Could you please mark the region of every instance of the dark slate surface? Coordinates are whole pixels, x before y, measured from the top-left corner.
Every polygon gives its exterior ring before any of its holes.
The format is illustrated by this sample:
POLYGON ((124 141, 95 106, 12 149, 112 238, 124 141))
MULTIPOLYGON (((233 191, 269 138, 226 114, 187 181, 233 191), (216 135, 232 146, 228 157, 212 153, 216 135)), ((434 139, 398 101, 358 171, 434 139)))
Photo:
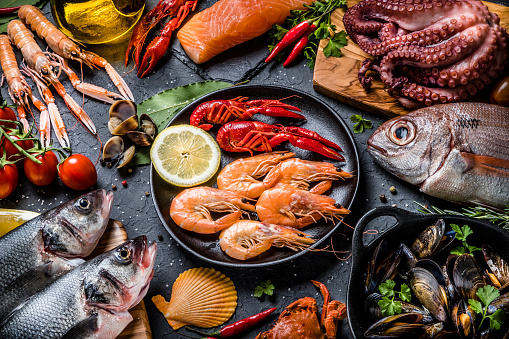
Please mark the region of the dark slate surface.
MULTIPOLYGON (((97 163, 98 178, 97 187, 108 189, 113 185, 117 186, 111 217, 120 221, 124 224, 131 238, 145 233, 150 240, 157 240, 159 244, 154 277, 145 300, 154 338, 185 338, 172 330, 150 300, 153 295, 161 294, 169 300, 173 283, 180 273, 194 267, 214 267, 231 278, 238 291, 238 308, 229 323, 241 319, 268 308, 278 306, 277 312, 262 324, 237 338, 254 338, 258 332, 268 330, 277 316, 287 305, 301 297, 308 296, 316 298, 320 307, 323 302, 319 292, 308 280, 313 279, 322 282, 329 288, 332 298, 345 302, 348 276, 350 267, 349 253, 352 230, 346 226, 341 226, 326 244, 331 244, 338 254, 323 252, 309 253, 295 260, 279 265, 255 269, 237 269, 211 265, 192 256, 183 249, 170 237, 157 216, 151 196, 146 197, 146 192, 150 192, 149 166, 137 167, 133 171, 108 169, 97 163), (275 288, 274 295, 255 298, 253 294, 255 288, 262 280, 271 279, 275 288), (121 185, 122 180, 127 180, 127 188, 121 185)), ((204 80, 223 80, 236 83, 249 79, 251 84, 269 84, 286 86, 307 92, 323 100, 344 119, 350 128, 354 125, 349 119, 350 115, 359 114, 372 121, 375 129, 387 119, 368 113, 335 101, 314 91, 312 87, 312 71, 306 67, 304 59, 289 68, 283 68, 281 63, 270 63, 266 66, 262 61, 267 54, 265 35, 231 49, 203 65, 196 65, 188 59, 176 38, 172 43, 170 50, 148 78, 138 79, 135 71, 124 75, 125 80, 132 90, 138 103, 165 89, 204 80)), ((361 160, 360 184, 359 191, 351 213, 344 221, 353 227, 361 215, 375 207, 394 204, 401 208, 414 211, 418 208, 414 201, 442 207, 458 207, 421 194, 418 189, 389 174, 376 164, 366 150, 366 142, 374 129, 354 136, 361 160), (384 193, 388 202, 382 203, 378 197, 384 193), (389 193, 390 186, 396 187, 397 194, 389 193)), ((68 188, 58 181, 45 188, 38 188, 31 184, 21 172, 19 186, 11 196, 0 201, 0 208, 14 208, 43 212, 80 194, 68 188)), ((99 157, 100 143, 80 126, 75 126, 75 120, 66 108, 63 100, 57 97, 56 101, 67 127, 74 152, 84 154, 94 160, 99 157)), ((107 126, 109 105, 85 98, 84 109, 90 114, 96 125, 100 137, 104 143, 110 136, 107 126)), ((107 58, 121 75, 132 70, 132 62, 127 68, 122 64, 126 43, 90 48, 107 58)), ((104 72, 83 69, 86 81, 117 91, 104 72)), ((341 322, 338 337, 349 339, 351 335, 346 320, 341 322)), ((81 104, 81 94, 75 91, 66 80, 64 84, 72 96, 81 104)), ((213 5, 214 0, 200 1, 198 11, 213 5)), ((5 84, 1 89, 2 96, 8 97, 7 89, 5 84)), ((49 4, 44 7, 45 14, 51 18, 49 4)), ((151 8, 157 2, 150 0, 147 8, 151 8)), ((38 40, 40 46, 46 46, 42 41, 38 40)), ((77 72, 80 66, 72 65, 77 72)), ((196 336, 190 332, 183 333, 196 336)))

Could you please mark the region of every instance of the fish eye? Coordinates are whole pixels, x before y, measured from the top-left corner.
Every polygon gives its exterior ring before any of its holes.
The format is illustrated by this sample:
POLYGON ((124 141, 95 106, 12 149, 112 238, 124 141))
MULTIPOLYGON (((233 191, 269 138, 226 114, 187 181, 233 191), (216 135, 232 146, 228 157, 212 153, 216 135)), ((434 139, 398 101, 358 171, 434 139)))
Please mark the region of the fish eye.
POLYGON ((130 260, 131 253, 130 249, 125 247, 118 249, 116 254, 117 258, 121 261, 127 261, 129 258, 130 260))
POLYGON ((415 126, 410 122, 404 120, 400 120, 395 123, 391 127, 389 131, 389 139, 396 144, 400 146, 406 145, 412 141, 415 137, 415 126))
POLYGON ((77 207, 81 210, 88 210, 91 206, 91 204, 88 198, 82 197, 77 202, 77 207))
POLYGON ((42 74, 45 75, 49 75, 49 72, 47 68, 42 68, 41 71, 42 74))

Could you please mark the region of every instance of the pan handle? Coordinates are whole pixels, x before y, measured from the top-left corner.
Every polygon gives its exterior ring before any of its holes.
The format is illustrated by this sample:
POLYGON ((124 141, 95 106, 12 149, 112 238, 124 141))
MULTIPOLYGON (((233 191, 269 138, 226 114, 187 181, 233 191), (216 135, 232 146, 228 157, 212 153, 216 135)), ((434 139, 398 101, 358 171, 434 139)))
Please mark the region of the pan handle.
POLYGON ((389 229, 385 230, 383 234, 385 234, 392 229, 400 224, 412 219, 413 218, 417 218, 421 215, 403 209, 387 206, 378 207, 366 213, 358 222, 355 228, 353 236, 352 245, 353 248, 368 248, 368 245, 364 245, 363 240, 363 236, 366 226, 373 220, 379 217, 386 216, 393 216, 396 220, 396 224, 389 229))

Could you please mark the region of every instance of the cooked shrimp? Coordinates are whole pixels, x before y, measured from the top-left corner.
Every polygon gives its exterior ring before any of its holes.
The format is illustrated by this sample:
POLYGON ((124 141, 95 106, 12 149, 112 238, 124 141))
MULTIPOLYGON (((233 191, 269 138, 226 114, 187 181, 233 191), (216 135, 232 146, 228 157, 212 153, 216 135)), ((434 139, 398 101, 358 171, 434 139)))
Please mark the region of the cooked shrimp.
POLYGON ((350 173, 337 169, 332 163, 304 160, 297 158, 288 159, 280 163, 272 169, 264 180, 264 184, 269 187, 273 187, 280 183, 290 185, 303 190, 309 190, 311 193, 322 194, 332 187, 332 180, 343 179, 353 177, 350 173), (319 183, 310 189, 310 183, 319 181, 319 183))
POLYGON ((240 194, 250 198, 256 198, 260 196, 263 191, 271 187, 263 181, 257 179, 265 175, 280 162, 286 159, 293 157, 295 154, 291 152, 273 152, 271 153, 266 153, 246 158, 239 159, 232 162, 223 168, 217 179, 218 188, 226 190, 240 194))
POLYGON ((89 116, 72 98, 66 91, 63 85, 59 82, 58 77, 54 72, 54 67, 56 63, 50 61, 34 40, 30 31, 25 27, 21 21, 17 20, 13 20, 8 23, 7 30, 8 34, 11 40, 20 50, 27 64, 45 81, 53 86, 58 93, 64 100, 69 109, 86 127, 91 133, 96 134, 96 128, 89 116))
MULTIPOLYGON (((134 101, 134 98, 129 88, 123 79, 105 59, 93 53, 83 50, 73 41, 52 24, 37 7, 29 5, 23 5, 18 11, 18 15, 24 23, 31 26, 32 30, 36 31, 39 37, 45 40, 48 45, 54 52, 63 57, 81 62, 92 68, 92 66, 104 68, 122 95, 127 99, 134 101)), ((76 88, 86 94, 107 102, 113 99, 118 99, 119 95, 110 91, 99 93, 96 92, 97 86, 89 87, 88 84, 81 84, 80 88, 76 88)))
POLYGON ((195 187, 183 191, 174 198, 171 204, 170 211, 170 215, 174 222, 180 227, 197 233, 208 234, 217 232, 232 225, 240 219, 243 213, 255 210, 254 206, 247 203, 249 199, 232 192, 209 187, 195 187), (216 220, 213 220, 210 212, 219 212, 228 214, 216 220))
POLYGON ((341 215, 348 214, 350 211, 337 205, 336 201, 329 197, 298 189, 289 185, 280 184, 263 192, 256 204, 256 211, 260 220, 264 222, 300 228, 316 222, 322 217, 327 220, 342 219, 341 215))
POLYGON ((246 260, 259 255, 268 250, 273 246, 278 247, 286 247, 296 251, 304 249, 315 242, 309 235, 295 229, 283 226, 265 223, 249 220, 241 220, 221 232, 219 239, 220 248, 229 256, 241 260, 246 260))

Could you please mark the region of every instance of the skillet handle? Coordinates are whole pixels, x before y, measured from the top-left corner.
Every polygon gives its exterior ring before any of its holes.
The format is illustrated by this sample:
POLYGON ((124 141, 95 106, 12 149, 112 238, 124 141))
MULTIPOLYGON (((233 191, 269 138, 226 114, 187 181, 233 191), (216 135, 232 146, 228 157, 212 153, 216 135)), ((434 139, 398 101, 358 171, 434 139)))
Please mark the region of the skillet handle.
POLYGON ((363 248, 365 249, 369 247, 369 244, 364 246, 363 239, 363 235, 365 231, 366 226, 373 220, 379 217, 386 216, 393 216, 396 220, 396 224, 390 228, 385 230, 383 234, 385 234, 391 229, 406 221, 416 217, 416 214, 412 212, 398 208, 387 206, 382 207, 378 207, 366 213, 358 222, 355 228, 353 236, 352 245, 353 248, 363 248))

